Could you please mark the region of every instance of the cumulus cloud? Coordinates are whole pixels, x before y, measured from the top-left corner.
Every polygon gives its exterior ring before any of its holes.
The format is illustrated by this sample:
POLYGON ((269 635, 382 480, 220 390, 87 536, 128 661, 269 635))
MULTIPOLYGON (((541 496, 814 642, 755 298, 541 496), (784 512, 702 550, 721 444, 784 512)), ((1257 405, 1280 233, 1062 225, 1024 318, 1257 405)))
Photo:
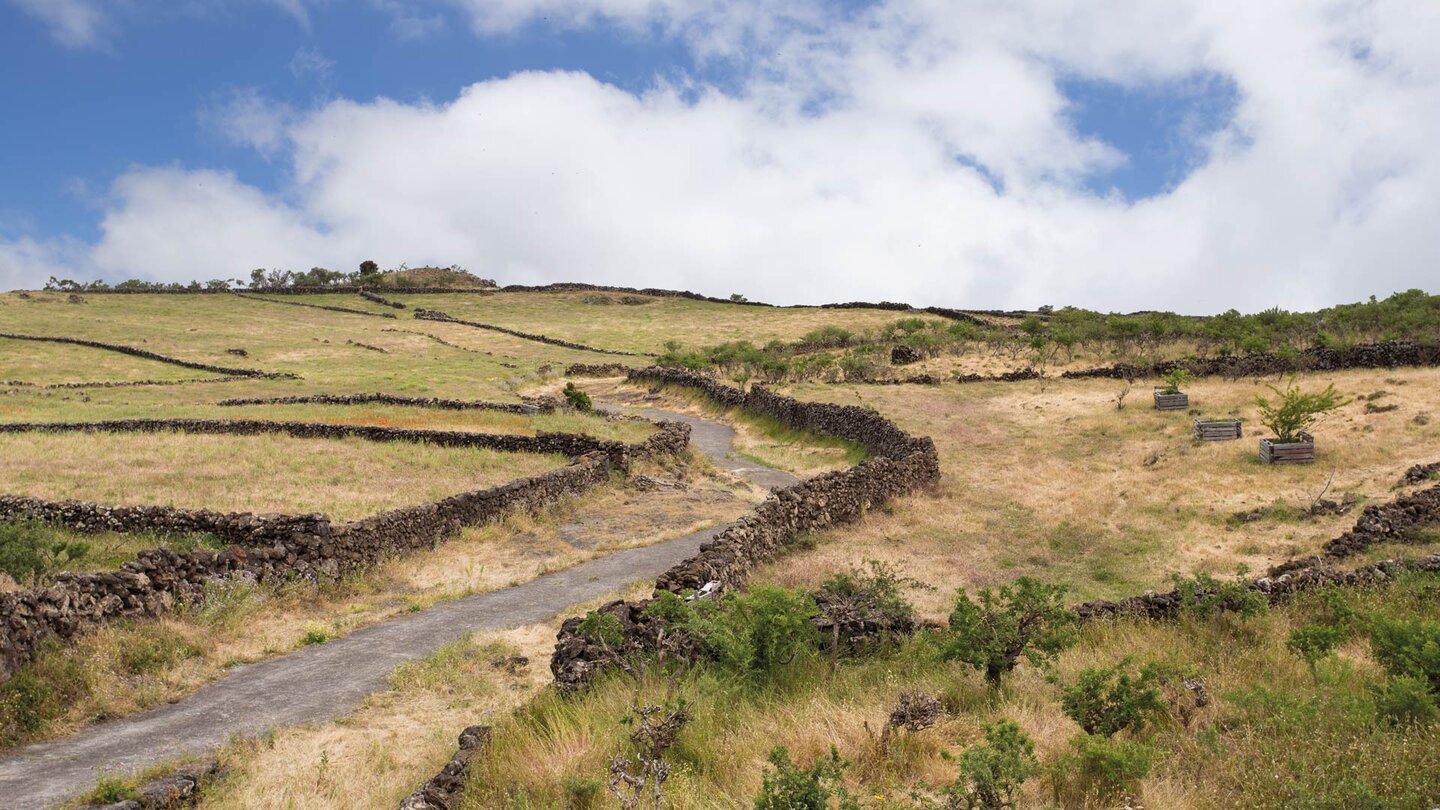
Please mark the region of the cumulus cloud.
POLYGON ((235 275, 254 265, 351 267, 361 260, 457 263, 509 282, 573 280, 689 288, 787 302, 883 298, 979 307, 1070 303, 1104 309, 1170 308, 1192 312, 1271 306, 1313 307, 1430 283, 1440 252, 1433 225, 1440 216, 1440 61, 1431 45, 1440 35, 1440 10, 1403 2, 1149 3, 1113 0, 957 4, 943 0, 890 0, 849 16, 765 18, 763 5, 683 0, 538 1, 458 0, 484 31, 514 30, 547 15, 559 27, 618 22, 692 42, 698 52, 740 54, 738 88, 723 92, 698 81, 630 93, 582 73, 525 73, 472 85, 446 104, 336 101, 256 130, 252 142, 289 160, 293 181, 280 198, 266 195, 222 173, 146 168, 121 177, 103 223, 103 235, 81 262, 89 271, 170 279, 235 275), (1076 132, 1062 80, 1075 76, 1137 88, 1217 77, 1237 90, 1233 119, 1194 132, 1194 170, 1162 194, 1136 201, 1092 193, 1085 181, 1127 159, 1120 149, 1076 132))
POLYGON ((91 47, 98 44, 107 20, 99 0, 10 0, 13 5, 49 26, 53 38, 66 47, 77 48, 91 47))

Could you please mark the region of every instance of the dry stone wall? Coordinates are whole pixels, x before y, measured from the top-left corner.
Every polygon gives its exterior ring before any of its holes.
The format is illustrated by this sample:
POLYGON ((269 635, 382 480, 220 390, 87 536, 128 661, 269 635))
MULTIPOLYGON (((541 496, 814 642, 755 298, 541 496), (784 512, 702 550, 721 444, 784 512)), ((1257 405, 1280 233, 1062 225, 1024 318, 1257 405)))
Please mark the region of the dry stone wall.
POLYGON ((350 314, 389 319, 393 320, 397 318, 394 314, 386 313, 378 313, 345 307, 329 305, 312 304, 294 301, 282 301, 236 292, 235 296, 243 299, 267 303, 313 308, 350 314))
POLYGON ((416 790, 398 804, 397 810, 450 810, 466 786, 466 776, 470 761, 488 745, 491 734, 491 727, 478 725, 466 728, 459 737, 457 751, 435 776, 431 777, 416 790))
POLYGON ((54 336, 41 336, 7 333, 0 333, 0 338, 45 342, 62 343, 106 350, 143 358, 181 367, 211 372, 228 376, 273 379, 294 379, 298 376, 288 373, 272 373, 258 370, 226 367, 183 360, 133 347, 83 339, 54 336))
POLYGON ((249 435, 281 433, 297 438, 341 438, 356 437, 371 441, 396 442, 425 442, 441 446, 487 448, 507 452, 523 452, 577 456, 594 452, 603 452, 610 456, 617 469, 628 470, 629 447, 623 442, 599 439, 581 434, 539 432, 534 436, 374 426, 244 419, 127 419, 74 423, 0 423, 0 433, 17 432, 156 432, 179 431, 198 434, 249 435))
POLYGON ((1345 348, 1311 347, 1289 357, 1266 352, 1201 359, 1167 361, 1141 366, 1121 364, 1090 369, 1066 371, 1061 376, 1065 378, 1091 378, 1130 379, 1161 376, 1177 368, 1183 368, 1193 376, 1218 376, 1231 377, 1262 376, 1302 371, 1329 371, 1440 365, 1440 346, 1419 344, 1407 341, 1388 341, 1345 348))
POLYGON ((524 332, 494 325, 454 318, 441 311, 417 308, 414 315, 416 319, 455 323, 505 334, 545 344, 589 352, 613 355, 655 357, 654 353, 641 353, 617 350, 608 350, 538 334, 524 332))
POLYGON ((215 404, 222 406, 313 404, 353 405, 360 404, 376 404, 431 408, 446 410, 485 410, 528 415, 555 412, 557 405, 553 398, 545 401, 515 403, 411 397, 374 393, 359 393, 361 394, 294 396, 263 398, 236 398, 223 400, 215 404))
MULTIPOLYGON (((207 583, 244 576, 264 582, 337 577, 402 553, 431 547, 463 526, 487 522, 512 509, 533 510, 609 481, 612 467, 608 454, 587 455, 568 467, 491 488, 464 493, 433 503, 389 511, 360 521, 336 526, 314 516, 253 516, 257 529, 248 546, 236 545, 219 552, 203 549, 183 553, 161 548, 145 551, 113 572, 60 574, 52 585, 36 590, 0 593, 0 677, 9 677, 46 638, 69 639, 97 624, 122 617, 155 616, 201 596, 207 583), (288 536, 274 536, 292 528, 288 536)), ((107 507, 82 506, 48 513, 53 517, 74 516, 88 526, 105 519, 107 507)), ((163 525, 174 525, 179 516, 155 514, 163 525)))
MULTIPOLYGON (((792 428, 851 441, 864 447, 872 457, 847 470, 824 474, 774 492, 751 513, 703 545, 698 554, 669 569, 657 579, 656 590, 686 593, 714 581, 724 588, 739 587, 756 567, 786 551, 798 535, 857 520, 870 508, 936 481, 940 475, 938 455, 931 439, 912 437, 876 412, 854 406, 804 402, 755 386, 746 392, 692 372, 655 367, 629 372, 630 381, 697 389, 716 404, 773 418, 792 428)), ((561 688, 578 688, 616 660, 613 648, 587 640, 577 629, 584 618, 574 616, 563 623, 551 662, 552 675, 561 688)), ((642 648, 654 639, 653 629, 646 626, 643 603, 614 602, 599 609, 618 618, 626 638, 622 647, 642 648)))
POLYGON ((368 290, 363 288, 358 291, 359 296, 367 300, 386 306, 397 309, 405 309, 406 305, 400 302, 392 301, 368 290))

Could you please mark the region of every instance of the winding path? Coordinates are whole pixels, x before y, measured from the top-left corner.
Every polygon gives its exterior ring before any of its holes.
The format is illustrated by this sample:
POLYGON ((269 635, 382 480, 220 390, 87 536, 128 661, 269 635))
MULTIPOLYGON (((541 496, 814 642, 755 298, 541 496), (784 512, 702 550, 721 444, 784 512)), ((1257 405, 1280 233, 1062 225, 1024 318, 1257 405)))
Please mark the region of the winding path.
MULTIPOLYGON (((469 632, 499 630, 545 621, 574 605, 610 594, 637 580, 653 579, 669 567, 697 553, 700 545, 725 528, 721 526, 688 534, 654 545, 621 551, 508 588, 442 603, 425 611, 363 628, 334 641, 261 662, 239 666, 179 702, 89 728, 67 738, 26 745, 0 756, 0 806, 8 810, 43 810, 93 787, 102 772, 133 772, 155 762, 216 749, 236 735, 255 736, 275 727, 325 721, 351 713, 367 695, 386 689, 388 676, 397 666, 426 657, 469 632)), ((763 487, 785 486, 800 480, 785 472, 755 465, 733 454, 734 430, 722 424, 688 415, 644 409, 643 415, 686 422, 692 426, 692 442, 720 468, 745 476, 763 487)))

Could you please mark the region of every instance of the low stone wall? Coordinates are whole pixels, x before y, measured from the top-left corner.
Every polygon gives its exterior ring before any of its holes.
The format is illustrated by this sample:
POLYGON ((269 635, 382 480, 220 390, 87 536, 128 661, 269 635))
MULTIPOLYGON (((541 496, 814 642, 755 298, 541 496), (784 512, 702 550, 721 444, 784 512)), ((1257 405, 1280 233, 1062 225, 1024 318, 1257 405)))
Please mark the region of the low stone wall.
POLYGON ((379 313, 339 306, 314 304, 295 301, 281 301, 238 292, 233 294, 239 298, 260 302, 319 309, 357 315, 390 319, 398 319, 395 315, 388 313, 379 313))
MULTIPOLYGON (((697 389, 714 403, 773 418, 792 428, 851 441, 865 448, 872 457, 845 471, 830 472, 774 492, 751 513, 703 545, 697 555, 671 568, 657 579, 656 589, 685 594, 713 581, 723 588, 738 588, 755 568, 784 552, 798 535, 857 520, 869 509, 939 479, 939 458, 931 439, 912 437, 877 413, 855 406, 804 402, 754 386, 747 392, 691 372, 654 367, 629 372, 630 381, 697 389)), ((551 662, 551 672, 560 688, 578 688, 615 660, 614 650, 583 638, 577 630, 584 617, 573 617, 563 622, 551 662)), ((615 602, 600 609, 620 619, 628 647, 643 647, 652 634, 644 627, 643 603, 615 602)))
POLYGON ((406 305, 400 302, 392 301, 368 290, 363 288, 358 291, 358 295, 367 300, 386 306, 397 309, 405 309, 406 305))
POLYGON ((75 500, 54 501, 21 495, 0 495, 0 522, 33 519, 64 526, 81 532, 94 533, 109 531, 123 533, 152 531, 163 534, 209 533, 229 543, 250 547, 266 546, 288 540, 297 535, 326 536, 331 535, 331 523, 326 516, 318 514, 303 515, 228 513, 163 506, 115 506, 75 500))
POLYGON ((198 801, 203 788, 223 774, 219 761, 209 760, 180 766, 165 776, 145 782, 136 790, 137 799, 119 801, 114 803, 85 805, 76 810, 176 810, 191 806, 198 801))
POLYGON ((622 376, 628 373, 631 367, 618 363, 587 364, 578 363, 567 366, 564 376, 573 377, 605 377, 622 376))
MULTIPOLYGON (((586 455, 570 466, 487 489, 464 493, 432 503, 395 510, 337 527, 313 516, 264 516, 255 522, 265 527, 264 538, 288 525, 295 531, 272 542, 244 547, 237 544, 222 552, 200 549, 184 553, 165 549, 147 549, 115 571, 92 573, 62 573, 50 587, 0 594, 0 677, 9 677, 46 638, 70 639, 96 624, 122 617, 155 616, 202 595, 207 583, 243 575, 267 582, 336 577, 416 549, 429 548, 464 526, 486 522, 514 509, 533 510, 607 482, 613 469, 608 454, 586 455)), ((100 516, 83 508, 57 514, 91 522, 100 516)), ((173 514, 160 516, 163 524, 177 519, 173 514)))
POLYGON ((1417 464, 1408 469, 1401 481, 1401 485, 1412 485, 1422 483, 1426 481, 1431 480, 1438 474, 1440 474, 1440 461, 1428 464, 1417 464))
POLYGON ((455 806, 455 802, 466 786, 466 775, 470 761, 488 745, 491 734, 491 727, 478 725, 466 728, 459 737, 457 751, 441 770, 398 804, 397 810, 448 810, 455 806))
POLYGON ((106 350, 138 357, 181 367, 211 372, 228 376, 271 379, 296 379, 297 375, 286 373, 273 373, 252 369, 234 368, 187 361, 133 347, 75 338, 52 336, 41 336, 7 333, 0 333, 0 338, 45 342, 62 343, 106 350))
POLYGON ((513 403, 409 397, 375 393, 360 393, 362 394, 294 396, 263 398, 234 398, 216 402, 218 406, 276 405, 303 404, 330 404, 339 405, 378 404, 451 410, 485 410, 528 415, 554 412, 556 406, 553 401, 532 403, 513 403))
POLYGON ((416 309, 414 315, 415 319, 454 323, 497 332, 545 344, 589 352, 625 356, 634 356, 655 357, 653 353, 643 353, 615 350, 607 350, 537 334, 524 332, 494 325, 454 318, 443 312, 434 310, 416 309))
POLYGON ((1351 530, 1325 543, 1321 555, 1291 560, 1271 568, 1268 576, 1277 576, 1303 568, 1322 566, 1354 556, 1380 543, 1402 541, 1418 526, 1440 523, 1440 484, 1426 489, 1399 497, 1387 503, 1368 506, 1364 509, 1351 530))
POLYGON ((1121 364, 1090 369, 1066 371, 1060 376, 1072 379, 1092 378, 1127 379, 1161 376, 1177 368, 1183 368, 1192 376, 1247 377, 1305 371, 1330 371, 1440 365, 1440 346, 1429 346, 1406 341, 1389 341, 1375 344, 1364 344, 1346 348, 1311 347, 1289 357, 1263 352, 1215 358, 1167 361, 1141 366, 1121 364))
POLYGON ((297 438, 343 438, 356 437, 371 441, 394 442, 424 442, 447 447, 470 447, 494 449, 504 452, 523 452, 577 456, 594 452, 605 452, 619 470, 628 470, 629 445, 618 441, 604 440, 580 434, 539 432, 534 436, 341 424, 243 419, 126 419, 75 423, 0 423, 0 433, 27 432, 156 432, 177 431, 200 434, 239 435, 285 434, 297 438))

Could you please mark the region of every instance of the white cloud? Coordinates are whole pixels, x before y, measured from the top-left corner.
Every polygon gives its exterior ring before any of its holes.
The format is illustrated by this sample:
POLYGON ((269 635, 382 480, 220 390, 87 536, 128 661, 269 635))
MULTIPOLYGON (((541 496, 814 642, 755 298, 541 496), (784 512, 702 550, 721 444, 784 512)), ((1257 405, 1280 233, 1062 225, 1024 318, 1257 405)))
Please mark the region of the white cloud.
POLYGON ((288 105, 267 99, 254 88, 238 88, 217 97, 200 109, 198 116, 202 127, 223 141, 233 145, 248 147, 259 152, 268 159, 278 155, 288 143, 288 126, 297 117, 294 109, 288 105))
POLYGON ((418 42, 442 31, 445 27, 445 19, 438 13, 426 13, 422 11, 420 4, 398 0, 372 0, 372 5, 390 17, 389 31, 401 41, 418 42))
POLYGON ((637 96, 579 73, 527 73, 474 85, 445 105, 334 101, 314 111, 236 130, 293 162, 293 185, 276 199, 218 173, 141 168, 121 178, 86 266, 115 277, 138 274, 173 280, 239 274, 250 267, 456 262, 507 282, 573 280, 689 288, 783 302, 880 298, 976 307, 1074 303, 1103 309, 1312 307, 1433 283, 1440 252, 1440 62, 1429 45, 1440 38, 1440 8, 1401 2, 1148 3, 1107 0, 954 4, 945 0, 892 0, 854 19, 766 21, 759 5, 738 4, 731 19, 701 0, 478 2, 468 3, 485 30, 502 31, 532 23, 537 12, 561 27, 608 22, 684 36, 704 53, 755 54, 739 63, 739 92, 661 85, 637 96), (1232 80, 1239 93, 1234 122, 1201 144, 1202 164, 1170 191, 1134 204, 1089 193, 1082 180, 1125 156, 1072 130, 1056 79, 1069 73, 1136 86, 1213 74, 1232 80), (1002 180, 999 191, 962 156, 1002 180))
POLYGON ((10 0, 13 5, 49 26, 52 37, 66 47, 84 48, 98 45, 107 21, 99 0, 10 0))

